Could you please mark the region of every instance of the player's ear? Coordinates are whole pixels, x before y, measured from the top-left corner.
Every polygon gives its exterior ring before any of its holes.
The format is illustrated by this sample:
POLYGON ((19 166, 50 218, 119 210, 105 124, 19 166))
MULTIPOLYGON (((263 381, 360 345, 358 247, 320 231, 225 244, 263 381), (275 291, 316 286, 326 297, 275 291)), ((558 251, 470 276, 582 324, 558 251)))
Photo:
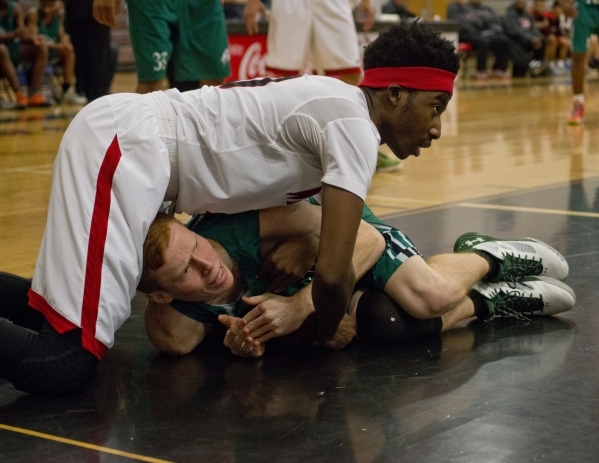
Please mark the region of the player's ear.
POLYGON ((402 87, 396 84, 393 84, 388 86, 387 91, 387 97, 392 104, 394 106, 398 106, 401 101, 403 93, 402 91, 402 87))
POLYGON ((173 299, 174 298, 167 293, 162 291, 153 291, 155 292, 147 293, 146 295, 147 299, 155 303, 160 304, 169 304, 173 299))

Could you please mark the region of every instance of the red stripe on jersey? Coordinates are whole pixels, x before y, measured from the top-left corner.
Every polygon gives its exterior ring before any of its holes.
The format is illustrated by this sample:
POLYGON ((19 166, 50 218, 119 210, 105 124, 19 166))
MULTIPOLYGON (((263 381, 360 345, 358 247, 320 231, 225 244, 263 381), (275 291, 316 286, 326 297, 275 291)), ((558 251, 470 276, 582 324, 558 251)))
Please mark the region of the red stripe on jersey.
MULTIPOLYGON (((29 306, 41 312, 49 323, 60 334, 79 328, 77 326, 63 316, 50 306, 44 298, 32 289, 29 289, 28 294, 28 302, 29 306)), ((108 350, 107 346, 106 346, 96 339, 94 337, 94 342, 91 348, 85 347, 100 360, 108 350)))
POLYGON ((82 346, 88 350, 94 353, 94 345, 98 342, 95 338, 96 327, 99 305, 103 263, 110 209, 113 178, 121 157, 121 152, 116 134, 106 153, 98 174, 95 199, 90 228, 83 296, 81 326, 83 330, 82 337, 82 346))

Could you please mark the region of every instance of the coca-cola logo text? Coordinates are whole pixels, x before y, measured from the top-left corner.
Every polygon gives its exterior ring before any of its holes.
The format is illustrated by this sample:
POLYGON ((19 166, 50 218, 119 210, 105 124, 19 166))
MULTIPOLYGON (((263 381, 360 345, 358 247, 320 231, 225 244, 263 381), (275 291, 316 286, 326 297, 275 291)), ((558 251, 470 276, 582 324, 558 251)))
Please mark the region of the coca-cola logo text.
POLYGON ((266 53, 262 53, 262 44, 258 42, 255 42, 249 45, 244 54, 239 65, 238 74, 238 80, 245 80, 257 77, 275 77, 273 73, 266 71, 265 67, 266 53))

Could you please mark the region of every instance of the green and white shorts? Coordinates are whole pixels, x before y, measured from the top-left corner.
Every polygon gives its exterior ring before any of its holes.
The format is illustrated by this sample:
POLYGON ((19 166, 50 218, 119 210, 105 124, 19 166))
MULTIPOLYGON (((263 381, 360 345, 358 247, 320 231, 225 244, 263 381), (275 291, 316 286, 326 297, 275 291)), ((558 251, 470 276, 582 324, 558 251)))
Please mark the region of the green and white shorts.
POLYGON ((172 60, 174 79, 178 82, 225 78, 230 75, 230 59, 226 26, 221 0, 127 0, 131 41, 134 53, 137 72, 139 82, 149 82, 161 80, 166 76, 167 64, 172 60))
POLYGON ((364 276, 359 283, 360 285, 375 288, 383 293, 387 283, 395 271, 409 258, 421 254, 409 238, 404 233, 397 229, 384 223, 372 213, 368 206, 364 205, 362 219, 371 225, 384 236, 386 246, 382 255, 376 263, 364 276))
POLYGON ((572 51, 576 53, 584 53, 589 49, 590 35, 593 34, 599 34, 599 0, 578 0, 576 3, 578 13, 578 17, 574 20, 572 30, 572 51))

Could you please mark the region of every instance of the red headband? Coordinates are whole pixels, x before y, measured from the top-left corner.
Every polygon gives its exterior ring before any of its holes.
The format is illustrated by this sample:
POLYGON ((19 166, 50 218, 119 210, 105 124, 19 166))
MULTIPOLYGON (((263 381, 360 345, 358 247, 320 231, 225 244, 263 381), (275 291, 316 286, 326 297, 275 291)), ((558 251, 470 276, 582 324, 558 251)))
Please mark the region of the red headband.
POLYGON ((363 81, 358 85, 362 87, 381 88, 389 87, 389 85, 396 84, 406 88, 425 91, 442 91, 453 95, 453 88, 456 75, 452 72, 436 68, 424 67, 378 67, 380 68, 365 69, 363 81))

